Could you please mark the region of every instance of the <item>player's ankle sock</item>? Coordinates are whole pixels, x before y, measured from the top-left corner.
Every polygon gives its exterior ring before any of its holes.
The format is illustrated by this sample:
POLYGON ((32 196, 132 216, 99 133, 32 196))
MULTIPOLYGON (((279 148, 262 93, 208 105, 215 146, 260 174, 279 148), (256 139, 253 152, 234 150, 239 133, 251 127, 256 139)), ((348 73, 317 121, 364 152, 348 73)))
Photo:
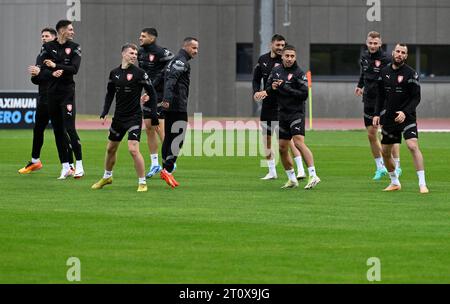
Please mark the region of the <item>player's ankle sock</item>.
POLYGON ((400 158, 393 158, 395 163, 395 168, 397 168, 395 169, 400 168, 400 158))
POLYGON ((269 160, 267 162, 269 170, 269 173, 272 175, 276 175, 276 171, 275 160, 273 159, 269 160))
POLYGON ((302 157, 300 156, 298 156, 294 158, 295 161, 297 166, 298 174, 303 175, 305 175, 305 172, 302 161, 302 157))
POLYGON ((377 170, 379 170, 383 168, 384 167, 383 158, 381 157, 376 158, 374 159, 376 164, 377 170))
POLYGON ((76 168, 79 170, 83 171, 83 167, 82 160, 77 160, 76 163, 76 168))
POLYGON ((426 186, 425 176, 425 172, 424 170, 420 170, 416 172, 419 180, 419 186, 426 186))
POLYGON ((141 177, 138 179, 138 183, 141 184, 146 184, 146 178, 145 177, 141 177))
POLYGON ((32 158, 31 161, 33 164, 40 162, 40 159, 39 158, 35 159, 36 158, 32 158))
POLYGON ((62 163, 62 169, 66 170, 66 171, 70 169, 70 166, 68 162, 64 163, 62 163))
POLYGON ((104 173, 103 178, 106 179, 112 177, 113 173, 113 171, 109 171, 105 170, 104 173))
POLYGON ((151 161, 152 166, 156 166, 159 165, 158 156, 158 154, 152 154, 150 155, 151 161))
POLYGON ((316 176, 316 170, 314 166, 310 166, 312 167, 308 167, 308 170, 309 176, 314 177, 316 176))
POLYGON ((394 169, 394 171, 390 172, 388 172, 391 180, 391 184, 396 185, 400 185, 400 182, 398 178, 397 174, 394 169))
POLYGON ((289 180, 294 181, 296 182, 297 180, 295 174, 295 170, 293 169, 289 169, 291 170, 285 170, 285 171, 287 175, 289 180))

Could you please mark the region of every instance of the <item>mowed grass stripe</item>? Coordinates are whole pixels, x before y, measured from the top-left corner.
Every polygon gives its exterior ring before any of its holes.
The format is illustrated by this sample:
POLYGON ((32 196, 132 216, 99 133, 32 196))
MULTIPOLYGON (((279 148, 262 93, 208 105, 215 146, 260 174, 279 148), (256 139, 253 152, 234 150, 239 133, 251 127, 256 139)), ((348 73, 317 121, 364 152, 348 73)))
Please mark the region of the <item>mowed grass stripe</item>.
MULTIPOLYGON (((266 182, 258 180, 267 170, 259 167, 260 157, 181 157, 176 175, 182 186, 172 191, 158 178, 149 181, 149 193, 136 194, 136 176, 124 142, 121 147, 113 184, 100 191, 92 191, 89 186, 101 176, 106 140, 105 131, 83 131, 80 136, 84 145, 84 160, 87 176, 80 180, 56 181, 59 167, 51 132, 47 132, 43 153, 44 169, 27 176, 20 176, 15 172, 28 158, 31 140, 29 131, 0 131, 2 200, 0 204, 0 282, 65 283, 66 261, 69 256, 78 256, 82 263, 82 283, 307 283, 366 282, 366 260, 373 255, 382 260, 382 283, 414 282, 449 282, 449 228, 448 185, 444 160, 448 152, 448 134, 421 134, 421 143, 425 157, 431 193, 427 196, 417 195, 417 182, 408 151, 402 148, 403 188, 400 193, 381 193, 388 180, 374 182, 370 180, 374 165, 370 159, 365 134, 361 132, 311 132, 306 139, 315 155, 318 172, 323 181, 313 192, 297 189, 287 192, 279 189, 286 179, 283 170, 278 166, 279 180, 266 182)), ((143 137, 142 152, 148 151, 143 137)))

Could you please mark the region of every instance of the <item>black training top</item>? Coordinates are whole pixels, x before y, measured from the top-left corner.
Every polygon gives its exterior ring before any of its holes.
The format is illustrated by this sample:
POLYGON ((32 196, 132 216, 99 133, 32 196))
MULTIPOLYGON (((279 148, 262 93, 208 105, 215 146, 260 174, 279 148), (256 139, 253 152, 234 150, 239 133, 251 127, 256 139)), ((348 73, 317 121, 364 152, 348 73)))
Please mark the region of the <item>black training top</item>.
POLYGON ((375 111, 375 115, 380 116, 381 111, 385 108, 386 109, 384 125, 391 125, 395 124, 394 120, 397 116, 396 111, 403 111, 406 117, 405 121, 416 121, 416 109, 420 101, 421 97, 419 77, 415 70, 405 63, 399 69, 393 69, 392 64, 390 64, 382 69, 379 81, 379 93, 380 97, 376 105, 375 111))
POLYGON ((191 58, 187 52, 182 48, 177 55, 170 61, 166 68, 165 72, 164 95, 163 99, 169 103, 169 108, 165 111, 178 112, 187 112, 187 105, 189 92, 190 78, 190 66, 189 61, 191 58))
POLYGON ((51 71, 52 72, 58 70, 63 70, 62 76, 58 78, 52 76, 49 82, 48 88, 49 92, 64 92, 76 89, 75 88, 75 83, 72 77, 78 72, 81 62, 81 47, 76 43, 69 40, 62 44, 60 44, 56 39, 44 44, 40 56, 42 62, 39 63, 40 66, 51 71), (56 68, 50 68, 42 63, 48 58, 56 64, 56 68))
POLYGON ((164 69, 167 63, 172 59, 173 59, 174 55, 171 51, 165 48, 161 47, 154 43, 148 45, 144 45, 140 47, 138 53, 138 57, 139 67, 145 70, 151 80, 153 85, 158 92, 163 92, 164 73, 164 69))
POLYGON ((109 73, 109 78, 103 111, 100 117, 102 118, 107 115, 115 95, 116 99, 116 106, 114 116, 114 120, 127 121, 131 119, 142 119, 142 110, 146 111, 152 114, 152 121, 157 120, 156 105, 156 93, 148 76, 145 71, 139 68, 134 65, 130 65, 128 68, 124 69, 120 66, 109 73), (151 99, 145 103, 141 110, 141 103, 140 101, 142 89, 144 89, 151 99))
POLYGON ((33 84, 38 85, 39 101, 40 103, 44 103, 47 102, 47 94, 49 82, 52 77, 51 72, 50 70, 43 67, 41 65, 43 61, 41 57, 41 54, 39 54, 36 59, 36 67, 37 65, 40 69, 40 73, 38 75, 30 77, 33 84))
POLYGON ((364 88, 363 98, 363 102, 369 103, 373 107, 376 102, 377 97, 378 93, 377 81, 379 77, 381 69, 383 68, 391 62, 391 57, 389 56, 380 48, 378 51, 372 54, 367 50, 364 51, 360 59, 361 73, 359 81, 357 86, 360 88, 364 88))
POLYGON ((297 119, 305 115, 305 101, 308 97, 308 88, 306 75, 298 66, 296 61, 291 68, 286 68, 283 64, 273 68, 268 80, 266 88, 266 91, 274 95, 278 104, 279 116, 279 121, 297 119), (276 80, 283 80, 283 83, 275 90, 272 89, 272 83, 276 80))
MULTIPOLYGON (((263 90, 267 85, 267 81, 273 68, 282 64, 281 56, 277 55, 272 58, 270 52, 260 56, 256 65, 253 72, 253 80, 252 84, 253 90, 253 94, 261 90, 261 78, 263 81, 263 90)), ((278 106, 275 98, 269 94, 263 101, 263 106, 267 106, 272 108, 277 112, 278 106)))

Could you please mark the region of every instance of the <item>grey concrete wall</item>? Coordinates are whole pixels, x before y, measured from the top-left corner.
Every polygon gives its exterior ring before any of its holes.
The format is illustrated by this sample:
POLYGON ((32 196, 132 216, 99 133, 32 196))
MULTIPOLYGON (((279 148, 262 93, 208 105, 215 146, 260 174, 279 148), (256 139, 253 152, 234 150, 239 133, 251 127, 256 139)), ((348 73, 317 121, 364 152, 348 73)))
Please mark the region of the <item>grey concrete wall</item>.
MULTIPOLYGON (((297 46, 300 59, 299 64, 305 70, 309 70, 309 44, 341 43, 346 44, 363 44, 368 32, 372 30, 379 31, 382 35, 384 43, 391 44, 401 41, 410 44, 439 44, 450 45, 450 0, 381 0, 381 22, 369 22, 366 17, 368 7, 365 0, 297 0, 291 2, 291 24, 288 28, 283 26, 284 16, 284 1, 278 1, 276 31, 284 35, 289 42, 297 46)), ((362 109, 360 99, 352 95, 357 82, 322 82, 314 81, 314 70, 313 75, 313 114, 318 117, 360 117, 362 109)), ((450 109, 447 105, 450 101, 450 83, 422 83, 422 102, 418 109, 418 114, 422 117, 450 117, 450 109)))
POLYGON ((36 58, 41 48, 40 35, 40 30, 50 24, 53 26, 58 18, 65 18, 66 14, 66 6, 65 1, 56 0, 36 1, 24 1, 0 0, 0 64, 2 68, 0 75, 0 90, 38 90, 31 82, 27 70, 28 65, 34 65, 36 58))
MULTIPOLYGON (((249 116, 253 114, 253 105, 250 82, 236 81, 235 67, 236 61, 236 42, 253 42, 253 0, 81 0, 81 22, 74 23, 76 34, 75 41, 81 44, 83 53, 81 68, 76 78, 77 86, 77 103, 79 113, 99 114, 105 94, 108 71, 120 64, 120 47, 125 42, 138 42, 138 36, 142 27, 156 27, 159 32, 158 44, 178 52, 182 39, 189 34, 200 39, 200 55, 192 61, 191 94, 189 104, 189 112, 201 112, 206 116, 249 116)), ((368 31, 377 30, 381 32, 385 43, 393 43, 399 40, 414 44, 450 44, 450 0, 381 0, 382 8, 381 22, 367 22, 366 17, 367 7, 365 0, 291 0, 291 25, 284 28, 284 1, 276 1, 276 31, 286 36, 289 42, 297 46, 300 66, 306 71, 309 67, 309 53, 310 43, 350 43, 363 44, 368 31)), ((37 88, 29 81, 26 66, 33 63, 40 47, 39 32, 42 27, 55 24, 59 19, 66 18, 66 0, 48 0, 24 1, 0 0, 0 63, 3 69, 0 75, 0 90, 32 90, 37 88)), ((313 90, 314 98, 314 113, 319 117, 359 117, 359 100, 352 95, 355 83, 315 82, 313 90)), ((422 116, 433 117, 450 117, 447 84, 423 84, 423 97, 429 107, 423 110, 422 116)))
MULTIPOLYGON (((79 111, 83 113, 98 113, 104 98, 107 72, 120 63, 120 47, 125 41, 138 42, 138 35, 143 27, 156 27, 159 33, 158 43, 176 52, 180 49, 181 40, 187 36, 199 37, 199 56, 192 61, 191 90, 189 105, 189 112, 201 112, 209 116, 234 116, 243 112, 238 102, 238 90, 235 80, 236 42, 252 41, 252 1, 186 1, 176 0, 154 1, 101 1, 84 0, 82 4, 82 20, 78 26, 78 41, 83 45, 83 61, 78 80, 78 95, 79 111)), ((252 111, 246 111, 248 116, 252 111)))

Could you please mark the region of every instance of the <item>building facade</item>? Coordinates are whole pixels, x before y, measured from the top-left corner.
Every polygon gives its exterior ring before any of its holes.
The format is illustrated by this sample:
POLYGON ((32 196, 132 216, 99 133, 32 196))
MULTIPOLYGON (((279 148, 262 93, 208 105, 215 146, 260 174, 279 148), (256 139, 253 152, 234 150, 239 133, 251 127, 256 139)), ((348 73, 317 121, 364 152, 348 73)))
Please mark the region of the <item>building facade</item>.
POLYGON ((290 43, 297 47, 300 66, 305 70, 311 69, 313 77, 313 116, 318 117, 361 117, 362 105, 359 98, 353 94, 359 75, 358 58, 368 32, 372 30, 380 31, 386 50, 390 51, 395 43, 400 41, 410 45, 409 64, 419 70, 422 78, 422 100, 419 110, 420 117, 450 117, 450 109, 447 105, 450 98, 450 0, 224 0, 131 0, 127 1, 111 0, 52 0, 20 1, 0 0, 0 60, 3 71, 0 75, 0 90, 12 91, 37 90, 27 76, 27 66, 33 64, 40 47, 39 33, 41 28, 50 25, 54 26, 59 19, 74 18, 75 40, 82 48, 82 65, 76 78, 77 88, 76 100, 78 113, 89 114, 99 114, 103 104, 109 71, 120 64, 120 47, 126 42, 137 43, 141 28, 154 26, 159 31, 158 44, 177 52, 185 36, 196 36, 200 41, 199 56, 192 61, 191 92, 189 106, 189 113, 200 112, 205 116, 244 117, 257 115, 257 109, 251 97, 251 72, 254 62, 255 52, 268 52, 258 48, 254 42, 255 33, 255 18, 260 18, 255 8, 256 1, 273 1, 274 32, 284 35, 290 43))

